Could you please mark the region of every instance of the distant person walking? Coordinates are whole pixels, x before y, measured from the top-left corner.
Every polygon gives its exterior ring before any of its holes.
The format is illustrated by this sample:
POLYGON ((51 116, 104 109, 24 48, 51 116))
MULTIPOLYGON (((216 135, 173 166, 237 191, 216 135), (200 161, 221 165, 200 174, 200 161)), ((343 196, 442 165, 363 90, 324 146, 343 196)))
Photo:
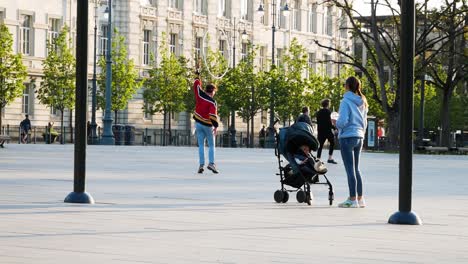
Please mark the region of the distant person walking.
POLYGON ((266 136, 267 134, 265 129, 265 125, 263 125, 262 128, 259 133, 259 137, 260 147, 263 148, 265 147, 265 142, 266 136))
POLYGON ((337 163, 333 158, 333 154, 335 143, 335 137, 333 131, 337 128, 333 124, 331 118, 331 111, 329 110, 330 106, 330 99, 324 99, 320 102, 322 107, 316 114, 317 123, 318 139, 320 144, 319 148, 317 152, 317 157, 320 158, 325 141, 328 140, 329 144, 329 156, 327 161, 328 163, 337 164, 337 163))
POLYGON ((304 122, 310 125, 312 125, 312 123, 309 114, 309 108, 306 106, 302 108, 302 115, 301 113, 297 119, 297 122, 304 122))
POLYGON ((196 129, 199 151, 199 166, 198 173, 203 173, 205 162, 205 141, 208 142, 209 151, 208 155, 209 161, 207 168, 214 173, 218 173, 215 163, 215 145, 214 138, 217 132, 218 123, 217 110, 217 103, 213 98, 217 90, 216 86, 209 83, 203 91, 201 81, 198 76, 195 80, 193 87, 196 103, 195 112, 193 116, 196 122, 196 129))
POLYGON ((363 144, 363 140, 367 124, 367 118, 368 106, 366 98, 362 93, 360 81, 354 77, 349 77, 345 83, 345 92, 339 108, 339 116, 336 123, 339 133, 338 137, 340 144, 343 162, 347 175, 349 191, 349 198, 339 205, 339 207, 352 208, 365 207, 365 201, 363 197, 363 189, 362 178, 359 167, 360 156, 363 144))
POLYGON ((21 137, 21 142, 24 144, 26 144, 28 140, 28 135, 31 128, 31 123, 28 115, 25 115, 25 119, 20 123, 21 137))

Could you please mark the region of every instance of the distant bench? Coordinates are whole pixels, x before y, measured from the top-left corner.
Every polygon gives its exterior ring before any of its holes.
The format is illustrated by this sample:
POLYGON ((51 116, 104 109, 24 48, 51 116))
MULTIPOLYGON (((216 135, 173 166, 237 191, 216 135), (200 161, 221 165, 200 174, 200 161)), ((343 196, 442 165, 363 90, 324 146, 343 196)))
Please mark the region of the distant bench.
POLYGON ((450 150, 449 149, 448 147, 439 147, 427 146, 429 147, 425 147, 426 152, 434 154, 446 153, 450 150))
POLYGON ((3 148, 4 148, 4 144, 7 140, 8 141, 12 139, 8 136, 6 135, 0 135, 0 147, 3 148))
POLYGON ((468 152, 468 147, 461 147, 457 148, 457 149, 460 155, 461 154, 467 154, 468 152))

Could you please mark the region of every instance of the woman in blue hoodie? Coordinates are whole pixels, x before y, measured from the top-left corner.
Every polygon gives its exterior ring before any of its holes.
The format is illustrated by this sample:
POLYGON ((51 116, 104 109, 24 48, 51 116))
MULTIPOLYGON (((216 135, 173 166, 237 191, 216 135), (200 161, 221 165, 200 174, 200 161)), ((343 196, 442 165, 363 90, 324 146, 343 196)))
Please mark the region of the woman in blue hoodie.
POLYGON ((365 202, 363 196, 362 179, 359 167, 359 160, 366 128, 367 126, 367 118, 368 106, 366 98, 362 93, 360 81, 354 77, 349 77, 345 83, 345 92, 339 108, 339 117, 336 123, 339 132, 338 136, 341 150, 341 154, 347 175, 349 191, 349 198, 344 202, 339 204, 339 207, 352 208, 365 207, 365 202))

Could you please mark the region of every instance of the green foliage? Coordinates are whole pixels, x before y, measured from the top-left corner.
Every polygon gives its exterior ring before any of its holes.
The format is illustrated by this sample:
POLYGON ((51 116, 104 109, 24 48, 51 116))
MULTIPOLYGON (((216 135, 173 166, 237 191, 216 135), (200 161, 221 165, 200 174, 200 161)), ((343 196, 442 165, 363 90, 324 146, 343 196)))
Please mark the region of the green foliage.
POLYGON ((0 128, 1 126, 1 113, 4 107, 13 101, 13 100, 21 95, 24 88, 24 84, 27 74, 26 68, 23 64, 21 54, 14 54, 12 46, 13 44, 13 38, 8 29, 4 24, 0 24, 0 128))
POLYGON ((177 58, 173 53, 169 52, 166 41, 163 41, 160 46, 161 56, 161 62, 158 68, 152 68, 149 72, 150 77, 145 80, 145 89, 143 95, 146 105, 144 111, 148 113, 154 114, 157 112, 163 113, 172 112, 180 112, 186 109, 185 101, 190 90, 189 88, 187 63, 184 58, 177 58))
MULTIPOLYGON (((112 48, 111 52, 112 62, 112 83, 111 88, 112 92, 111 96, 112 100, 111 110, 115 111, 122 110, 126 108, 129 100, 133 98, 137 91, 141 86, 142 82, 138 81, 139 76, 134 64, 133 59, 129 59, 124 36, 120 35, 116 28, 112 40, 112 48)), ((98 81, 97 101, 100 108, 105 108, 106 73, 106 59, 104 56, 99 59, 99 66, 101 70, 98 81)))
POLYGON ((40 103, 56 109, 62 112, 67 108, 72 109, 75 103, 75 76, 76 72, 75 67, 75 58, 70 47, 70 40, 68 36, 69 30, 66 26, 60 31, 60 34, 52 42, 48 41, 47 46, 48 53, 43 65, 43 70, 44 76, 40 87, 37 92, 40 103))

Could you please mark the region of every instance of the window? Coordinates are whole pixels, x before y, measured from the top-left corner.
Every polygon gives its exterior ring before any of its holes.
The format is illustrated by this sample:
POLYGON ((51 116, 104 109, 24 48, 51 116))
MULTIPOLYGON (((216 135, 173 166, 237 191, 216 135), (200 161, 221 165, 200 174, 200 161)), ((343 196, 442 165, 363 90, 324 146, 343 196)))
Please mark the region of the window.
POLYGON ((280 28, 286 28, 286 16, 283 15, 282 9, 285 5, 285 0, 281 0, 280 2, 281 3, 276 5, 277 22, 277 26, 280 28))
POLYGON ((264 71, 266 68, 266 47, 262 46, 259 50, 259 66, 261 71, 264 71))
POLYGON ((219 40, 219 52, 220 52, 222 56, 226 57, 226 40, 219 40))
POLYGON ((100 46, 101 55, 105 55, 107 54, 108 36, 108 32, 109 28, 108 25, 102 25, 101 28, 100 46))
POLYGON ((59 114, 59 111, 55 108, 51 106, 50 109, 50 114, 56 116, 59 114))
POLYGON ((317 4, 311 4, 313 5, 309 5, 308 16, 308 32, 317 33, 317 4))
POLYGON ((19 39, 20 47, 20 52, 25 55, 31 55, 31 35, 32 17, 29 15, 22 15, 20 18, 20 41, 19 39))
POLYGON ((195 0, 194 2, 195 6, 194 9, 196 13, 200 14, 207 15, 207 0, 195 0))
POLYGON ((248 0, 240 0, 241 19, 246 20, 248 20, 249 19, 248 14, 248 0))
POLYGON ((347 38, 347 16, 345 12, 341 12, 340 21, 340 34, 341 38, 347 38))
POLYGON ((314 53, 309 53, 308 56, 308 77, 309 77, 314 73, 316 72, 316 62, 315 64, 316 54, 314 53))
POLYGON ((330 36, 334 35, 333 34, 333 30, 332 25, 333 27, 332 7, 330 6, 326 8, 326 13, 324 19, 324 33, 330 36))
POLYGON ((149 30, 143 30, 143 65, 149 65, 150 61, 150 47, 151 31, 149 30))
POLYGON ((202 48, 203 44, 202 46, 203 38, 201 37, 196 37, 195 40, 195 58, 197 62, 198 62, 198 61, 201 57, 201 53, 203 46, 202 48))
POLYGON ((263 124, 267 124, 268 116, 268 111, 266 110, 262 110, 261 113, 261 123, 263 124))
POLYGON ((268 25, 268 19, 267 21, 268 15, 268 9, 266 5, 265 6, 265 1, 263 0, 261 1, 261 5, 262 5, 264 9, 264 13, 260 18, 260 22, 264 25, 268 25))
POLYGON ((241 52, 241 60, 245 59, 247 56, 248 44, 246 43, 242 43, 241 52))
POLYGON ((325 55, 324 56, 325 68, 325 72, 327 76, 331 77, 333 73, 333 71, 332 67, 333 63, 331 62, 332 58, 331 55, 327 55, 329 54, 325 55))
POLYGON ((301 1, 297 0, 295 2, 294 0, 293 18, 293 29, 299 31, 301 30, 301 17, 300 2, 301 1))
POLYGON ((25 87, 23 91, 22 100, 22 113, 25 114, 30 114, 30 85, 32 84, 25 84, 25 87))
POLYGON ((174 9, 178 9, 180 8, 179 1, 180 0, 169 0, 169 7, 174 9))
POLYGON ((49 20, 48 37, 48 39, 51 43, 58 37, 60 29, 60 20, 58 19, 52 18, 50 19, 49 20))
POLYGON ((363 61, 363 44, 361 43, 354 43, 354 57, 359 60, 362 61, 363 61))
POLYGON ((177 48, 176 49, 177 38, 177 34, 171 33, 170 35, 169 48, 170 52, 174 54, 176 54, 177 48))
POLYGON ((276 61, 276 65, 279 67, 283 66, 282 65, 283 50, 280 48, 277 49, 276 61))
POLYGON ((1 8, 0 9, 0 24, 3 23, 5 16, 5 10, 1 8))
POLYGON ((228 0, 218 0, 218 16, 221 17, 227 17, 226 6, 226 1, 228 0))
POLYGON ((144 109, 146 109, 142 112, 144 112, 144 119, 148 119, 147 120, 151 119, 152 116, 150 112, 148 111, 151 111, 151 107, 149 103, 145 100, 144 101, 144 109))

